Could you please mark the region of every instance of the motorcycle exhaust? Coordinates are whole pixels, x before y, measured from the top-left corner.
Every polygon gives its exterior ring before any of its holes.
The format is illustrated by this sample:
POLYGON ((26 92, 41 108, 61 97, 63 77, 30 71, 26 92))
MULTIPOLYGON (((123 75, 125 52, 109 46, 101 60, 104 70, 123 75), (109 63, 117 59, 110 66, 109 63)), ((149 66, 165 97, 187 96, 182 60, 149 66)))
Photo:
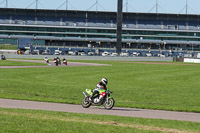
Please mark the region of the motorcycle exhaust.
POLYGON ((85 92, 84 91, 83 94, 86 98, 87 96, 85 92))

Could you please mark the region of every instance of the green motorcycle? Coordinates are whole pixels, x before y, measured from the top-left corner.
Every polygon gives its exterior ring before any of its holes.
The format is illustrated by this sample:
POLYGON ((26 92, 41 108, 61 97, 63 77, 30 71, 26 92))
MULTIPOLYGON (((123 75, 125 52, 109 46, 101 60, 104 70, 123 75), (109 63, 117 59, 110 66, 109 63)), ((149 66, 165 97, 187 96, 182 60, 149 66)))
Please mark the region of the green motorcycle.
POLYGON ((87 90, 83 91, 84 98, 82 102, 82 106, 85 108, 89 108, 92 105, 98 106, 102 106, 103 105, 105 109, 109 110, 112 109, 115 103, 114 99, 110 96, 112 92, 108 90, 107 91, 103 89, 101 89, 99 90, 99 94, 94 95, 92 99, 91 100, 90 102, 89 98, 93 93, 93 91, 89 89, 85 89, 87 90))

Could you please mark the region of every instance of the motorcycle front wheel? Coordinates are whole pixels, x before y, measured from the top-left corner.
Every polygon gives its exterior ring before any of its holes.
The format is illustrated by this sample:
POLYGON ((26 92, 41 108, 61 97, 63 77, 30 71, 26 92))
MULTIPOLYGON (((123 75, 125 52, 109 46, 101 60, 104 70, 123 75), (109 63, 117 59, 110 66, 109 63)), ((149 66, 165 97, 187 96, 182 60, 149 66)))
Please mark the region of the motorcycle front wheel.
POLYGON ((115 103, 114 99, 113 98, 109 98, 109 99, 105 101, 104 106, 104 108, 108 110, 112 109, 115 103))
POLYGON ((88 97, 85 97, 82 102, 82 107, 85 108, 89 108, 91 106, 91 102, 90 104, 88 97))

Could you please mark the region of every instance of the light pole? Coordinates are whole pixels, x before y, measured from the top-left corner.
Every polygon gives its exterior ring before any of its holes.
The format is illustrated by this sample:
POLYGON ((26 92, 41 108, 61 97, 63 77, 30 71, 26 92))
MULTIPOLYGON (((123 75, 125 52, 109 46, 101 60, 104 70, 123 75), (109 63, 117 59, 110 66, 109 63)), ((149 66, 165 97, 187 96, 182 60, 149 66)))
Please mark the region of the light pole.
POLYGON ((118 0, 117 16, 117 40, 116 51, 119 56, 121 52, 122 42, 122 24, 123 16, 122 12, 123 8, 123 0, 118 0))

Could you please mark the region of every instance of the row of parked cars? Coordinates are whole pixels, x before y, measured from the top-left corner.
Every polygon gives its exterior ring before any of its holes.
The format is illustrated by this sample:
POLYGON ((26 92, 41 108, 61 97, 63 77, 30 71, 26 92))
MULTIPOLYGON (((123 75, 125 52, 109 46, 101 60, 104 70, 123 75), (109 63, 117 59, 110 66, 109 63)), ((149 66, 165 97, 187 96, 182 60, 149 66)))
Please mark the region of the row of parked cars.
MULTIPOLYGON (((131 57, 129 56, 136 57, 164 57, 162 58, 169 57, 175 57, 190 58, 195 57, 200 58, 200 53, 196 52, 190 53, 183 51, 172 51, 168 50, 170 51, 124 51, 118 56, 127 57, 131 57)), ((48 50, 33 50, 32 53, 29 52, 31 51, 25 51, 24 55, 25 54, 34 54, 39 55, 39 54, 46 55, 61 55, 82 56, 95 56, 93 55, 102 56, 107 56, 114 57, 119 55, 115 52, 111 51, 108 50, 107 52, 106 50, 102 51, 85 51, 81 50, 77 51, 73 50, 66 51, 56 50, 50 52, 49 48, 48 50)))
MULTIPOLYGON (((81 51, 66 51, 64 52, 59 50, 55 50, 53 54, 56 55, 67 55, 76 56, 74 55, 83 56, 91 56, 98 55, 102 56, 106 57, 104 56, 109 56, 114 57, 119 55, 116 52, 112 52, 108 51, 100 52, 96 53, 98 52, 88 51, 89 52, 81 51)), ((134 57, 141 56, 145 57, 143 56, 150 57, 154 56, 161 57, 165 57, 166 55, 162 53, 154 54, 150 52, 146 52, 145 54, 140 52, 131 52, 133 53, 127 52, 122 52, 120 55, 120 56, 125 57, 132 56, 134 57)), ((33 50, 31 54, 35 54, 38 55, 40 54, 45 55, 49 55, 51 54, 49 50, 40 51, 38 50, 33 50)), ((30 54, 30 51, 24 53, 29 54, 30 54)))
MULTIPOLYGON (((154 55, 151 53, 150 52, 148 53, 143 54, 139 52, 131 52, 133 53, 126 52, 122 52, 120 55, 120 56, 125 57, 131 56, 136 57, 141 56, 150 57, 155 56, 160 57, 164 57, 166 56, 162 53, 161 53, 154 55)), ((106 51, 104 52, 100 55, 105 56, 110 56, 115 57, 113 56, 118 56, 118 54, 114 52, 112 53, 113 52, 108 52, 106 51)))

